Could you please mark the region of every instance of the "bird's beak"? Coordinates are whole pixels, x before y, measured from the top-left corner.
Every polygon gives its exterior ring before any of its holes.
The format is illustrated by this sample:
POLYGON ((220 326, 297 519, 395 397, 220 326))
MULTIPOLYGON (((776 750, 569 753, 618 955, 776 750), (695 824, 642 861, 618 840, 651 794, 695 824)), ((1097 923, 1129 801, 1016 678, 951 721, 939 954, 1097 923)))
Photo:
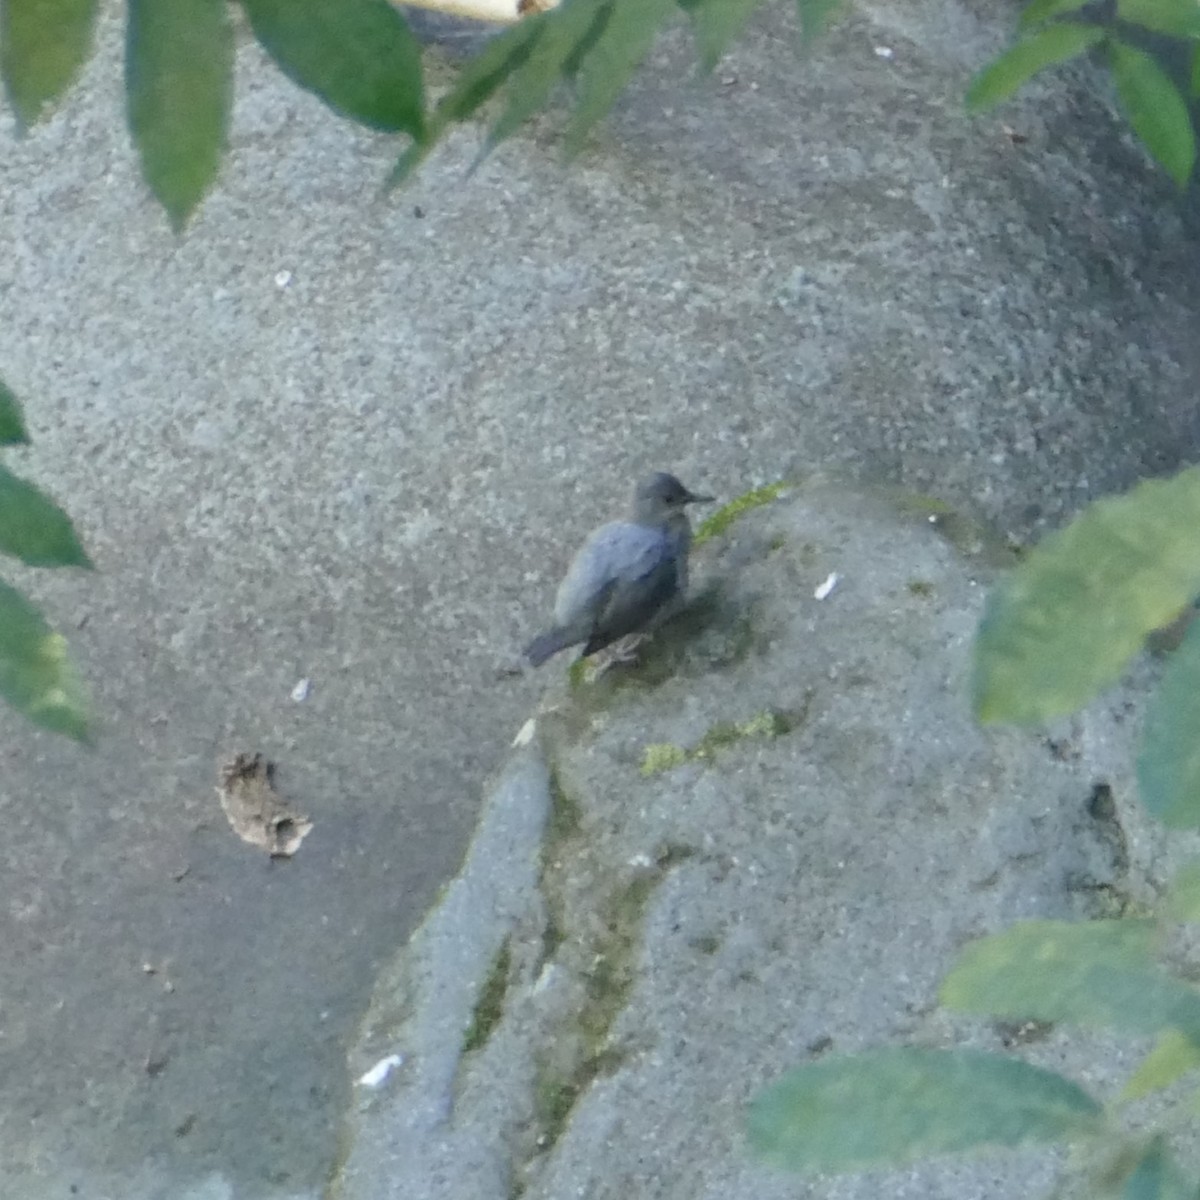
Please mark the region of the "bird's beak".
POLYGON ((699 495, 694 493, 688 492, 683 501, 684 504, 699 503, 707 503, 716 501, 716 497, 708 495, 699 495))

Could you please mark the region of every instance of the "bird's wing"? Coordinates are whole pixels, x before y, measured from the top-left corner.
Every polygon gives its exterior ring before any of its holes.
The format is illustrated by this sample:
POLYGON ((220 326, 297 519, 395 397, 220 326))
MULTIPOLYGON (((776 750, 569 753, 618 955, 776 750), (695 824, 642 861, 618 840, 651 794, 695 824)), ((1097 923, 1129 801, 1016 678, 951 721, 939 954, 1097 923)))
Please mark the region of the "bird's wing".
POLYGON ((560 626, 580 629, 591 628, 609 606, 615 593, 645 579, 665 563, 674 561, 673 546, 661 531, 632 523, 614 522, 595 530, 578 552, 558 590, 555 609, 556 623, 560 626))
POLYGON ((555 614, 558 627, 570 629, 573 637, 585 643, 584 654, 591 653, 627 634, 642 629, 679 590, 678 543, 663 530, 631 523, 615 522, 594 532, 578 553, 559 591, 555 614))
POLYGON ((584 646, 583 654, 591 654, 628 634, 645 629, 656 615, 678 592, 678 569, 674 557, 668 555, 659 558, 649 572, 638 578, 619 581, 612 589, 602 610, 598 615, 590 635, 584 646))

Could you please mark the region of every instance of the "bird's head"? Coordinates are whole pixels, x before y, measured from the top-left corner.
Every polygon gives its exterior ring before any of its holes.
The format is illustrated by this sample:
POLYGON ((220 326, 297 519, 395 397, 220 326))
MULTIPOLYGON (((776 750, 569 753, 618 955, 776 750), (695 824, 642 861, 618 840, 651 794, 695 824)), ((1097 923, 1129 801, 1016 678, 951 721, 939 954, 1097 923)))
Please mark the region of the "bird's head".
POLYGON ((692 493, 674 475, 664 472, 657 472, 640 481, 635 490, 634 499, 635 515, 641 520, 653 520, 662 519, 682 512, 688 504, 713 501, 714 497, 692 493))

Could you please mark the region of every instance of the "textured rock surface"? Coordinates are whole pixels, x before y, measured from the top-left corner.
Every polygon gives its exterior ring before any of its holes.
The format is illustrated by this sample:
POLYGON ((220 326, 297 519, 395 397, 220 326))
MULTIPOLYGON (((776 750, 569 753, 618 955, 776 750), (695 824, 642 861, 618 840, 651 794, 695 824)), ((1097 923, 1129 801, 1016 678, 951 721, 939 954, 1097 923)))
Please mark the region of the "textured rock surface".
MULTIPOLYGON (((361 1089, 351 1152, 332 1193, 341 1200, 663 1197, 672 1200, 794 1197, 798 1182, 754 1164, 740 1135, 744 1102, 790 1063, 885 1042, 1002 1046, 1005 1032, 982 1023, 952 1023, 933 1007, 937 981, 962 941, 1022 917, 1111 915, 1153 896, 1165 868, 1164 845, 1136 806, 1129 784, 1131 691, 1114 693, 1057 732, 981 732, 970 720, 963 688, 987 567, 944 537, 980 550, 969 529, 826 486, 813 485, 744 517, 707 545, 699 601, 639 669, 551 692, 530 746, 519 749, 489 796, 465 867, 392 970, 383 975, 353 1067, 396 1053, 404 1063, 379 1089, 361 1089), (824 601, 813 593, 831 571, 841 579, 824 601), (1111 787, 1116 810, 1097 802, 1097 788, 1111 787)), ((1023 1154, 978 1164, 926 1167, 889 1180, 884 1194, 927 1198, 1032 1196, 1049 1182, 1054 1156, 1023 1154)), ((1129 1064, 1130 1046, 1054 1033, 1020 1051, 1103 1089, 1129 1064)), ((878 1196, 878 1178, 826 1182, 814 1196, 878 1196)))
POLYGON ((1138 475, 1196 455, 1196 246, 1180 239, 1173 192, 1131 147, 1086 71, 1053 80, 995 118, 968 122, 959 103, 970 72, 1007 38, 1013 10, 945 0, 871 5, 855 13, 812 55, 798 60, 790 2, 775 0, 711 81, 697 81, 684 35, 667 39, 585 156, 565 168, 547 120, 524 132, 468 180, 481 130, 459 132, 408 191, 384 198, 379 187, 401 146, 347 127, 241 41, 230 154, 217 187, 182 240, 147 196, 124 127, 118 9, 106 5, 96 58, 59 112, 24 139, 0 116, 0 374, 26 402, 35 445, 5 461, 45 485, 74 515, 100 571, 93 577, 14 574, 70 638, 105 724, 94 755, 39 735, 0 708, 3 1037, 0 1043, 0 1194, 35 1200, 233 1196, 241 1200, 316 1194, 335 1155, 346 1049, 376 976, 462 859, 482 788, 542 680, 497 685, 492 671, 543 619, 572 546, 602 517, 623 507, 633 478, 664 466, 723 498, 820 463, 929 490, 1020 533, 1138 475), (213 793, 222 762, 256 750, 277 763, 281 792, 315 823, 296 861, 271 865, 229 834, 213 793))

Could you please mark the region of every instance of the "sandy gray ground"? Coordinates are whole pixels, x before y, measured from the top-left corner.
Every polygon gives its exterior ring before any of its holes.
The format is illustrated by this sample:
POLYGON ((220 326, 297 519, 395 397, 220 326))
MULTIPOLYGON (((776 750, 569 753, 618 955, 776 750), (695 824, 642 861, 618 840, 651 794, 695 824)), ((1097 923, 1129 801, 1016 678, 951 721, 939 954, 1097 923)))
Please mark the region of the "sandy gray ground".
POLYGON ((102 22, 100 55, 61 112, 23 141, 0 133, 0 372, 26 402, 35 448, 11 459, 66 503, 100 569, 94 577, 9 574, 41 599, 73 644, 106 723, 95 754, 37 734, 2 712, 0 975, 0 1193, 29 1197, 112 1197, 313 1195, 328 1171, 348 1087, 343 1052, 376 976, 460 858, 482 787, 539 684, 494 682, 493 666, 541 620, 570 545, 651 466, 725 496, 820 463, 935 491, 1021 534, 1103 490, 1193 457, 1197 440, 1194 245, 1182 238, 1170 195, 1085 83, 1034 93, 1004 119, 1029 140, 1014 145, 996 120, 964 121, 958 104, 968 73, 1007 36, 1004 19, 933 1, 859 10, 811 61, 798 65, 786 4, 764 15, 711 83, 691 83, 684 41, 669 41, 588 156, 564 170, 547 126, 526 133, 468 182, 477 133, 457 135, 408 192, 384 200, 377 189, 399 146, 344 126, 243 47, 231 152, 218 187, 182 241, 143 192, 123 128, 115 19, 102 22), (294 863, 268 863, 230 836, 212 792, 220 763, 246 749, 277 760, 281 787, 317 825, 294 863), (300 678, 312 680, 308 700, 289 699, 300 678))

